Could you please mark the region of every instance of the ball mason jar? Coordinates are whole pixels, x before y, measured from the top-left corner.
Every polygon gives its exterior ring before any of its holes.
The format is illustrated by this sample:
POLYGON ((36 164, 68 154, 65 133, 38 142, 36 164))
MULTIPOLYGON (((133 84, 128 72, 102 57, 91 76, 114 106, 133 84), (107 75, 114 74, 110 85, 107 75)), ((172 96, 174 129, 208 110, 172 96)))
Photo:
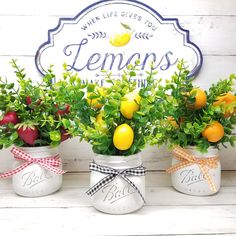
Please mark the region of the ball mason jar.
MULTIPOLYGON (((48 195, 55 192, 62 187, 62 175, 54 173, 46 169, 41 165, 36 163, 32 163, 24 169, 16 174, 12 178, 13 188, 15 192, 19 195, 27 197, 36 197, 48 195)), ((35 158, 43 158, 55 156, 59 154, 58 148, 53 148, 49 146, 44 146, 42 147, 21 147, 17 149, 19 149, 35 158)), ((16 168, 26 161, 14 160, 13 167, 16 168)), ((58 168, 61 169, 62 167, 62 163, 58 168)))
MULTIPOLYGON (((173 187, 180 192, 191 195, 200 196, 205 196, 212 195, 219 191, 221 183, 221 166, 218 158, 216 168, 211 168, 207 166, 208 172, 216 188, 216 192, 212 191, 198 164, 194 164, 180 169, 176 171, 171 174, 171 178, 173 187)), ((215 158, 219 156, 219 152, 218 149, 210 147, 207 153, 202 153, 197 150, 193 147, 187 147, 186 150, 188 153, 193 155, 197 158, 207 160, 207 158, 215 158)), ((172 166, 173 166, 181 162, 173 157, 172 160, 172 166)))
MULTIPOLYGON (((114 180, 113 180, 104 186, 91 197, 93 206, 98 210, 105 213, 114 214, 124 214, 129 213, 135 211, 139 209, 144 205, 144 201, 137 191, 128 183, 121 177, 117 175, 114 180)), ((137 154, 128 156, 113 156, 99 155, 95 154, 94 161, 98 165, 110 167, 120 171, 129 168, 139 167, 142 163, 141 155, 137 154)), ((141 176, 127 176, 136 186, 139 190, 145 199, 145 175, 141 176)), ((96 184, 107 175, 96 171, 91 171, 90 182, 90 188, 96 184)))

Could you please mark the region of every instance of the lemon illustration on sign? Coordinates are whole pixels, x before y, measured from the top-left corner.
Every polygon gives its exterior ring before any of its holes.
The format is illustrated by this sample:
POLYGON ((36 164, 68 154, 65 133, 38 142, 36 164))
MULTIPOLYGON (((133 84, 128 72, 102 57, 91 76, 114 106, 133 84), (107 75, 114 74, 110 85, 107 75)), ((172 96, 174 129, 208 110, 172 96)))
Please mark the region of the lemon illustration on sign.
POLYGON ((121 23, 121 25, 126 29, 121 31, 123 32, 117 33, 116 33, 110 37, 110 44, 116 47, 120 47, 124 46, 128 44, 131 38, 132 34, 131 28, 128 25, 124 24, 121 23))
POLYGON ((132 119, 134 112, 135 112, 140 109, 139 108, 139 107, 141 99, 140 95, 136 92, 131 92, 127 94, 122 98, 125 100, 121 101, 120 111, 123 116, 128 119, 132 119))
POLYGON ((120 150, 127 150, 132 146, 134 138, 134 134, 133 130, 129 125, 124 123, 125 124, 122 124, 117 127, 116 128, 113 137, 113 143, 116 148, 120 150))

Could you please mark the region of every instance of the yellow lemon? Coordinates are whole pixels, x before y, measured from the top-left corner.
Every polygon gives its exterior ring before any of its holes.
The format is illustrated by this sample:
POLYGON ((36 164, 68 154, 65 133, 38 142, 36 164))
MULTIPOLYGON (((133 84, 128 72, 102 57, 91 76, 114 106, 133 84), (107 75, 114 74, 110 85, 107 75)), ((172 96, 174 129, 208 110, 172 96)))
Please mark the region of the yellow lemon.
POLYGON ((117 47, 121 47, 124 46, 129 43, 129 42, 131 38, 132 33, 130 32, 123 32, 125 33, 115 34, 110 37, 110 44, 117 47))
MULTIPOLYGON (((90 91, 87 95, 87 101, 90 105, 90 106, 94 108, 99 109, 103 106, 103 104, 99 103, 100 98, 89 98, 96 95, 95 93, 91 92, 90 91)), ((104 89, 102 87, 97 89, 98 91, 101 95, 101 96, 105 97, 105 93, 106 94, 104 89)))
POLYGON ((98 130, 104 133, 108 132, 107 131, 107 127, 106 123, 103 118, 104 116, 104 111, 102 110, 96 117, 96 123, 95 125, 97 129, 98 130))
POLYGON ((137 112, 135 111, 139 110, 139 106, 141 99, 141 98, 137 92, 133 92, 126 94, 124 97, 125 100, 123 101, 121 101, 120 111, 123 116, 128 119, 132 119, 134 112, 137 112))
POLYGON ((113 143, 116 148, 120 150, 126 150, 130 148, 132 146, 134 138, 134 133, 132 128, 127 124, 120 124, 115 130, 113 137, 113 143))

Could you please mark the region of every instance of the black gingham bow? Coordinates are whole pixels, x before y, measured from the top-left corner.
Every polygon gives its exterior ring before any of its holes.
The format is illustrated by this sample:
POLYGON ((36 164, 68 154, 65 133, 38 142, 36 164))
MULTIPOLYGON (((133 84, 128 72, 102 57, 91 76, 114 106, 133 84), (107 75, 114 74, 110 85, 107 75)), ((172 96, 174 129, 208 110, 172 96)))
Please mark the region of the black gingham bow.
POLYGON ((144 176, 146 171, 144 167, 142 166, 135 167, 122 170, 117 170, 113 168, 99 165, 94 162, 91 162, 89 168, 90 166, 90 170, 97 171, 104 174, 109 174, 102 179, 96 184, 89 189, 86 193, 88 194, 86 195, 92 196, 99 190, 104 186, 108 184, 108 183, 112 181, 117 177, 115 176, 119 176, 122 178, 137 191, 140 196, 145 203, 145 200, 139 189, 137 187, 127 176, 144 176))

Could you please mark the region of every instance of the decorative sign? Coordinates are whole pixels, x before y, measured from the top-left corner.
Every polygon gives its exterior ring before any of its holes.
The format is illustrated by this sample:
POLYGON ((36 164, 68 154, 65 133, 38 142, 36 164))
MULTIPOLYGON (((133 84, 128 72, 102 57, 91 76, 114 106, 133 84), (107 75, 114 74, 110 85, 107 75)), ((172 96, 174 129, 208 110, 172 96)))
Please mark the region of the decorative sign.
POLYGON ((89 6, 73 18, 60 18, 57 27, 48 31, 48 41, 42 44, 37 51, 35 59, 36 65, 39 71, 44 74, 48 67, 53 64, 56 75, 61 75, 63 68, 62 64, 67 63, 67 71, 74 71, 78 72, 80 77, 104 86, 104 74, 100 72, 102 69, 111 70, 114 76, 119 76, 122 70, 129 64, 134 64, 137 59, 141 60, 139 67, 140 71, 138 76, 137 83, 139 87, 145 84, 145 80, 144 71, 149 71, 151 62, 154 62, 155 69, 159 71, 159 77, 165 78, 169 78, 176 69, 176 64, 178 60, 183 59, 186 61, 193 77, 200 70, 202 63, 202 54, 198 47, 190 41, 188 30, 184 30, 179 24, 178 19, 172 18, 164 18, 156 11, 144 3, 132 0, 105 0, 93 4, 89 6))

